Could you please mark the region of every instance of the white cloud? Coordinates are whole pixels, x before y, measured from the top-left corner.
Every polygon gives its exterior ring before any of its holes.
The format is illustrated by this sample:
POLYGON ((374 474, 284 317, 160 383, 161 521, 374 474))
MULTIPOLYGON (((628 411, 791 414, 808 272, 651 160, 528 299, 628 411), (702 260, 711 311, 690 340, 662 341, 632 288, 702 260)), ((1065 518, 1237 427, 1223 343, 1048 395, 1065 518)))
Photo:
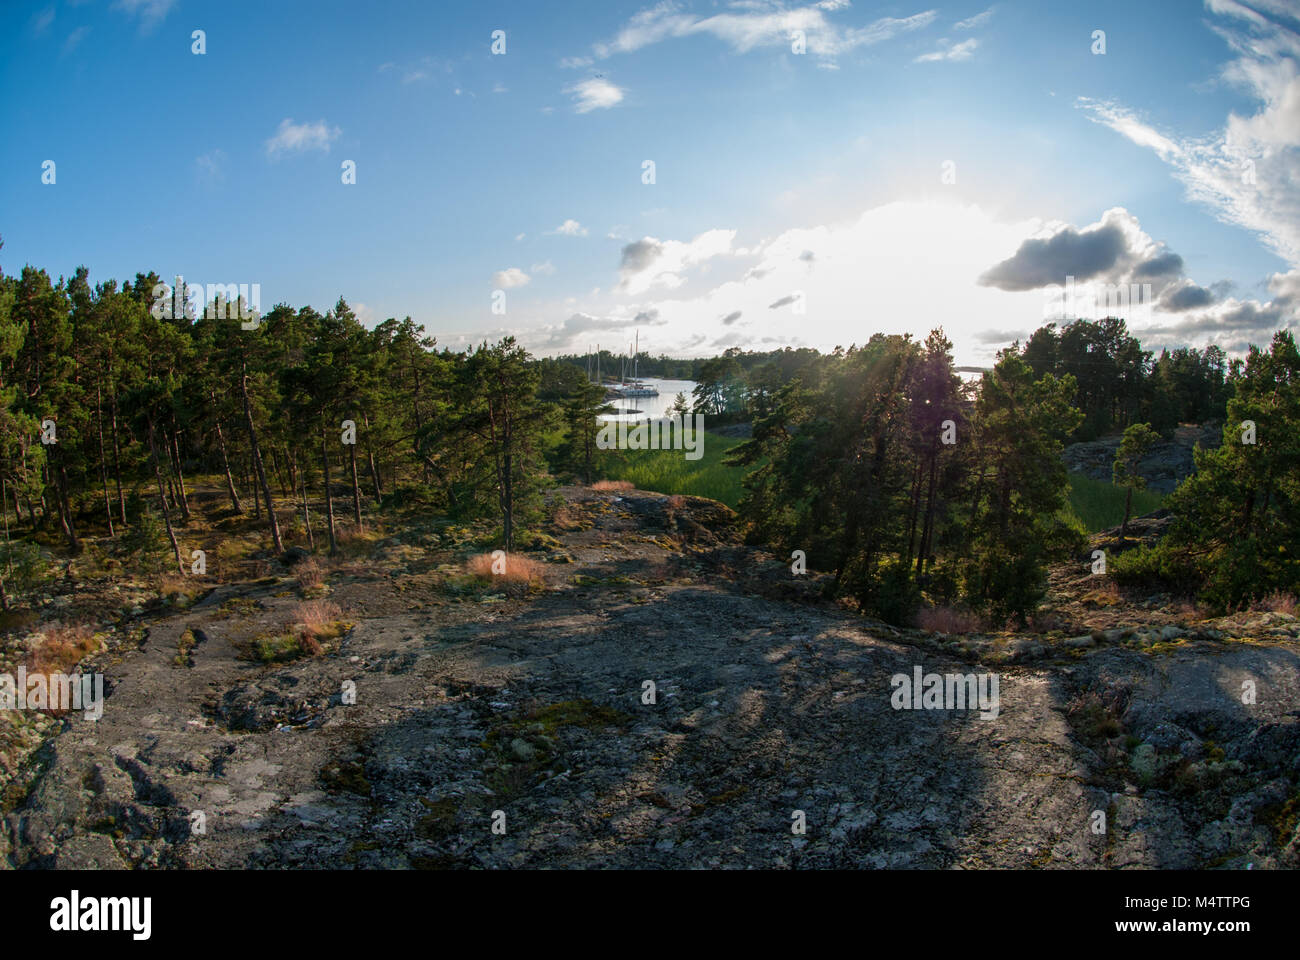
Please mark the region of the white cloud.
POLYGON ((353 302, 350 305, 354 314, 362 325, 368 328, 373 328, 376 322, 376 317, 373 308, 362 302, 353 302))
POLYGON ((521 269, 517 267, 510 267, 505 270, 495 272, 492 277, 492 284, 495 289, 508 289, 523 286, 529 283, 531 278, 521 269))
POLYGON ((983 25, 991 19, 996 9, 996 6, 992 6, 981 12, 971 17, 957 22, 954 26, 958 30, 973 29, 983 25))
POLYGON ((758 47, 789 47, 793 30, 804 32, 808 51, 816 56, 834 57, 858 48, 886 41, 900 34, 927 26, 938 17, 934 9, 903 18, 883 17, 862 27, 833 24, 825 15, 847 8, 850 4, 836 0, 788 9, 767 3, 733 4, 730 12, 701 17, 685 12, 671 0, 666 1, 634 15, 612 40, 594 45, 593 54, 599 60, 620 53, 628 53, 668 39, 707 34, 721 40, 738 53, 746 53, 758 47))
POLYGON ((214 182, 224 179, 224 164, 226 155, 219 148, 215 148, 211 151, 195 158, 195 162, 199 180, 203 182, 214 182))
MULTIPOLYGON (((1145 233, 1132 213, 1117 207, 1085 227, 1036 219, 1010 223, 999 221, 978 207, 936 202, 899 201, 867 210, 854 219, 820 226, 792 228, 756 243, 737 246, 735 230, 708 231, 687 242, 646 237, 623 247, 619 282, 613 290, 553 307, 557 316, 572 317, 576 310, 610 328, 620 321, 637 327, 636 316, 654 317, 654 350, 677 355, 715 352, 725 346, 809 345, 824 349, 866 341, 874 331, 908 333, 920 338, 940 324, 954 342, 957 362, 987 364, 997 349, 1049 322, 1060 296, 1047 297, 1046 283, 1063 283, 1068 270, 1097 282, 1151 282, 1156 301, 1147 319, 1136 315, 1130 325, 1148 347, 1211 342, 1238 353, 1247 341, 1264 342, 1271 330, 1294 322, 1300 303, 1300 271, 1273 277, 1271 301, 1224 297, 1222 284, 1203 287, 1184 275, 1182 257, 1145 233), (979 280, 1009 260, 1014 265, 1001 272, 1002 288, 979 280), (705 272, 723 277, 704 286, 705 272)), ((533 342, 542 349, 582 348, 586 339, 564 342, 566 326, 544 327, 533 342)))
POLYGON ((979 42, 976 38, 971 38, 953 45, 946 38, 939 41, 940 46, 938 50, 916 57, 914 62, 961 61, 970 59, 979 42))
POLYGON ((546 276, 555 275, 556 269, 551 261, 548 260, 540 263, 533 264, 530 268, 533 275, 541 275, 546 276))
POLYGON ((31 19, 31 28, 33 33, 37 35, 43 34, 49 27, 53 21, 55 16, 55 8, 52 6, 33 15, 31 19))
POLYGON ((165 18, 174 4, 175 0, 115 0, 113 7, 141 20, 141 29, 147 32, 152 29, 165 18))
POLYGON ((699 235, 689 242, 662 241, 649 236, 622 247, 619 288, 629 294, 636 295, 656 286, 675 288, 684 283, 683 272, 715 257, 730 254, 736 230, 714 229, 699 235))
POLYGON ((63 54, 69 54, 75 51, 85 37, 90 31, 91 27, 81 26, 73 30, 65 40, 63 47, 63 54))
POLYGON ((566 219, 563 223, 553 230, 548 232, 551 235, 578 236, 586 236, 588 232, 587 228, 582 226, 578 221, 571 219, 566 219))
POLYGON ((624 99, 624 90, 603 78, 590 78, 563 88, 563 92, 573 96, 576 112, 585 113, 596 109, 613 107, 624 99))
POLYGON ((1257 102, 1256 113, 1245 116, 1230 112, 1221 130, 1208 137, 1161 133, 1129 108, 1113 103, 1080 99, 1079 105, 1096 122, 1111 128, 1134 143, 1151 150, 1172 168, 1175 177, 1184 184, 1189 198, 1210 208, 1221 221, 1249 230, 1292 267, 1300 267, 1300 149, 1300 72, 1295 61, 1300 54, 1300 36, 1259 12, 1281 13, 1286 7, 1268 0, 1257 0, 1249 5, 1228 0, 1207 0, 1210 12, 1233 18, 1231 25, 1211 24, 1237 56, 1221 69, 1221 80, 1245 91, 1257 102))
POLYGON ((329 127, 323 120, 312 123, 295 124, 289 117, 280 122, 276 135, 264 142, 268 156, 276 157, 283 153, 298 152, 309 150, 329 151, 331 143, 340 136, 341 130, 337 127, 329 127))

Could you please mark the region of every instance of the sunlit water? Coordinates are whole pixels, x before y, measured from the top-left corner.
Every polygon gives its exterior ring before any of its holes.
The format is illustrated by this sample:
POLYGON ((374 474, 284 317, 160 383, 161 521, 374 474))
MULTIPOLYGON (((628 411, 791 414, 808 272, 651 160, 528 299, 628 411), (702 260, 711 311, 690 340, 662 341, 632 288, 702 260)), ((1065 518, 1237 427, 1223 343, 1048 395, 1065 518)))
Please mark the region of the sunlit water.
POLYGON ((678 393, 684 393, 689 405, 693 402, 692 393, 696 385, 695 381, 649 378, 641 378, 644 385, 653 387, 659 391, 659 395, 650 397, 635 397, 607 401, 620 412, 605 416, 601 419, 635 421, 661 418, 668 415, 668 410, 673 404, 678 393))

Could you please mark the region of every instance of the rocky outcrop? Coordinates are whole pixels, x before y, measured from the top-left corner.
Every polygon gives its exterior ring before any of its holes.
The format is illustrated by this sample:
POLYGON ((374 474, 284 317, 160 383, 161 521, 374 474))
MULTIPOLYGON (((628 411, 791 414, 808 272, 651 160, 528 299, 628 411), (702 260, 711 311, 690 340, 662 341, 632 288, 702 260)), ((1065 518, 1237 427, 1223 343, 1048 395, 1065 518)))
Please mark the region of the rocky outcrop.
POLYGON ((888 627, 808 596, 796 601, 759 587, 792 578, 788 561, 738 544, 725 509, 693 498, 566 490, 567 524, 554 531, 571 563, 546 564, 545 588, 524 596, 455 584, 456 555, 413 536, 398 567, 378 556, 354 574, 331 576, 331 596, 356 624, 332 653, 268 666, 240 656, 250 635, 282 625, 296 601, 284 581, 242 585, 215 601, 148 622, 148 642, 103 664, 112 692, 98 722, 72 715, 45 746, 30 794, 3 822, 10 867, 619 868, 1298 867, 1295 811, 1300 805, 1300 626, 1288 614, 1242 617, 1240 623, 1069 634, 946 636, 888 627), (997 676, 999 709, 989 720, 968 709, 897 709, 892 677, 923 673, 997 676), (201 639, 182 660, 176 654, 186 629, 201 639), (690 532, 710 517, 709 539, 690 532))
MULTIPOLYGON (((1177 428, 1172 438, 1155 443, 1147 456, 1139 463, 1139 469, 1150 490, 1164 494, 1172 492, 1180 483, 1194 472, 1193 450, 1198 445, 1206 449, 1215 449, 1221 441, 1221 424, 1207 424, 1199 426, 1186 425, 1177 428)), ((1063 458, 1069 471, 1083 474, 1097 480, 1111 482, 1114 459, 1123 436, 1117 434, 1093 441, 1070 444, 1063 452, 1063 458)))

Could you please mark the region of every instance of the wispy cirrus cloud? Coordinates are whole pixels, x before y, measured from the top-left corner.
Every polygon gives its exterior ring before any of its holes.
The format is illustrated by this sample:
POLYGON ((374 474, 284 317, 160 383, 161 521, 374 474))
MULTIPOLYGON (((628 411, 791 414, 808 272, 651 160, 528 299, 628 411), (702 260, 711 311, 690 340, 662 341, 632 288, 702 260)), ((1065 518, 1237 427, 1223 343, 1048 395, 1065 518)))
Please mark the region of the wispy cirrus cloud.
POLYGON ((328 152, 332 143, 341 135, 341 128, 331 127, 323 120, 312 123, 296 124, 290 117, 282 120, 274 136, 265 141, 265 149, 268 156, 274 158, 289 153, 295 153, 313 150, 328 152))
POLYGON ((935 51, 915 57, 914 62, 961 61, 970 59, 979 43, 978 39, 971 38, 952 45, 946 38, 939 40, 939 48, 935 51))
POLYGON ((991 6, 980 13, 968 18, 959 21, 954 25, 954 29, 963 30, 973 29, 982 26, 992 18, 996 10, 996 6, 991 6))
POLYGON ((1173 174, 1185 187, 1189 198, 1209 208, 1218 219, 1250 231, 1293 268, 1300 268, 1300 147, 1300 34, 1269 17, 1287 15, 1295 22, 1297 11, 1273 0, 1206 0, 1206 9, 1222 19, 1210 24, 1236 56, 1220 70, 1219 79, 1250 94, 1259 105, 1252 115, 1230 113, 1221 129, 1209 135, 1162 132, 1130 107, 1114 102, 1080 98, 1076 103, 1094 121, 1112 129, 1139 146, 1148 148, 1172 168, 1173 174))
POLYGON ((790 46, 793 31, 800 31, 805 39, 807 51, 817 57, 833 58, 858 48, 874 45, 929 25, 937 18, 937 10, 928 10, 902 18, 882 17, 859 28, 835 22, 827 16, 850 6, 847 0, 830 0, 799 6, 788 7, 778 0, 733 5, 730 11, 705 17, 686 12, 672 0, 666 0, 634 15, 612 39, 594 44, 590 57, 572 57, 560 62, 564 66, 583 66, 618 54, 629 53, 670 39, 709 34, 727 44, 733 51, 744 54, 761 47, 790 46))
POLYGON ((112 7, 139 19, 142 32, 149 32, 162 22, 175 4, 175 0, 115 0, 112 7))

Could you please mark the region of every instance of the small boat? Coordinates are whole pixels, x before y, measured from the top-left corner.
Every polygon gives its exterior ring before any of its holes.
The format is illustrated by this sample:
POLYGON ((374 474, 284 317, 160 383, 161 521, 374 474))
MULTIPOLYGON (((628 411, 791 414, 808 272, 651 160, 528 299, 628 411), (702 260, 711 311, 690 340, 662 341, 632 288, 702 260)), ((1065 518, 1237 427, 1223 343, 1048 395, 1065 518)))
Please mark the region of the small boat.
POLYGON ((619 398, 654 397, 659 396, 659 392, 655 387, 645 384, 637 378, 637 365, 639 361, 639 332, 638 330, 632 354, 633 376, 630 382, 623 382, 619 386, 611 387, 610 392, 619 398))

